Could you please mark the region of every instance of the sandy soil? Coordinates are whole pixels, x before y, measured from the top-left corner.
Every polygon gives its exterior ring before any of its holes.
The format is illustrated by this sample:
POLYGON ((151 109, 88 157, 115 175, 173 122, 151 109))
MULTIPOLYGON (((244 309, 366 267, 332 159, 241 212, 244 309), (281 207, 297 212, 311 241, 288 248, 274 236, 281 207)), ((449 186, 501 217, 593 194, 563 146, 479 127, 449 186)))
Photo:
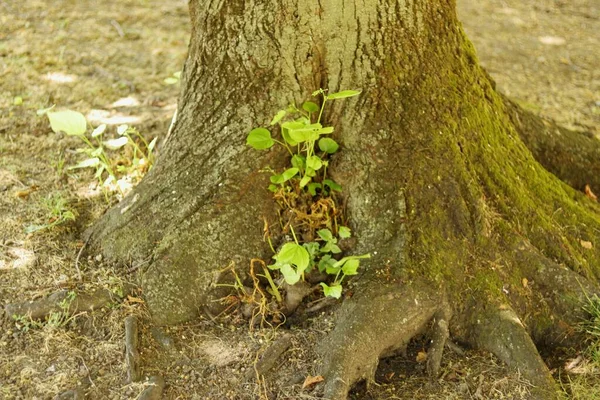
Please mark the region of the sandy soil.
MULTIPOLYGON (((118 123, 134 124, 147 139, 164 138, 178 97, 178 84, 168 85, 163 81, 182 68, 189 32, 187 6, 184 1, 165 3, 154 0, 60 1, 0 1, 0 299, 3 304, 39 299, 59 290, 91 292, 102 287, 121 297, 133 278, 130 266, 113 266, 94 255, 78 260, 81 233, 114 199, 107 202, 103 196, 90 196, 95 181, 90 171, 67 169, 81 159, 77 138, 51 133, 47 119, 36 115, 36 110, 53 105, 83 112, 94 126, 106 122, 112 135, 118 123), (58 198, 78 217, 55 228, 27 234, 27 226, 51 223, 58 198)), ((331 328, 331 316, 325 313, 291 333, 291 345, 279 365, 260 382, 253 372, 256 359, 284 333, 270 329, 249 331, 246 322, 230 318, 222 321, 200 320, 186 326, 158 330, 149 326, 143 305, 136 291, 107 307, 70 318, 59 314, 54 320, 41 323, 24 319, 9 322, 0 317, 0 399, 50 399, 66 391, 79 388, 89 399, 136 399, 148 383, 127 383, 124 356, 124 317, 135 314, 141 321, 141 351, 143 375, 162 375, 167 383, 165 399, 253 399, 260 398, 314 399, 319 391, 300 388, 306 374, 316 369, 305 349, 331 328)), ((459 1, 459 13, 483 63, 497 81, 499 89, 532 110, 567 126, 600 134, 599 4, 596 0, 542 1, 459 1)), ((432 386, 428 382, 422 365, 415 361, 423 343, 416 339, 407 358, 382 361, 375 388, 357 387, 353 399, 528 399, 529 385, 488 354, 468 351, 463 355, 449 350, 444 357, 442 378, 432 386)), ((563 379, 572 398, 581 398, 578 393, 589 395, 593 379, 586 374, 563 379)))

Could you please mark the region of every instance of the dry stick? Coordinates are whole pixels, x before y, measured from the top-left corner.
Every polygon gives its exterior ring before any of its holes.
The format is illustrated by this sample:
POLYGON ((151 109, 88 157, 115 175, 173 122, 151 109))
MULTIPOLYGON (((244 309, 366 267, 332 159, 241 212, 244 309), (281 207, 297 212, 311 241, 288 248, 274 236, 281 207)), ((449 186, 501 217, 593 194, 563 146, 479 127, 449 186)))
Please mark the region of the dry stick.
POLYGON ((137 400, 162 400, 162 393, 164 389, 165 385, 164 379, 160 376, 151 376, 148 380, 149 386, 138 396, 137 400))
POLYGON ((91 237, 92 236, 88 237, 82 246, 77 255, 75 262, 75 266, 77 273, 79 282, 80 281, 81 283, 82 279, 82 276, 81 271, 79 267, 79 261, 83 251, 89 242, 91 238, 91 237))
POLYGON ((140 356, 138 350, 138 329, 137 318, 134 316, 128 316, 125 320, 125 358, 127 369, 127 382, 130 383, 139 381, 141 377, 140 374, 140 356))

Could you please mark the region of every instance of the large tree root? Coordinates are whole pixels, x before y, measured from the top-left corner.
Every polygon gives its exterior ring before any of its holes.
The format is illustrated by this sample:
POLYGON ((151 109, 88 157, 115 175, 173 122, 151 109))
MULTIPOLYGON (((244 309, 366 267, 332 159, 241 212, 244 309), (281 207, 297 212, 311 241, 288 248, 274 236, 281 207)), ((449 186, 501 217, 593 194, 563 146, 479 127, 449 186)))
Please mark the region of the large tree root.
POLYGON ((426 330, 430 322, 433 321, 433 342, 429 351, 428 364, 428 372, 433 376, 437 375, 444 345, 448 335, 448 326, 450 314, 444 295, 434 288, 419 282, 403 285, 390 285, 370 288, 345 303, 340 311, 336 326, 321 346, 320 352, 324 360, 322 375, 325 377, 325 398, 332 400, 345 399, 352 385, 360 380, 374 381, 374 375, 380 358, 404 351, 412 337, 426 330))
POLYGON ((506 306, 501 306, 494 309, 483 311, 476 315, 475 323, 471 330, 473 335, 473 341, 479 348, 487 350, 494 354, 509 366, 519 370, 534 386, 533 391, 536 399, 557 399, 557 386, 548 369, 520 319, 513 310, 506 306))
POLYGON ((600 165, 597 161, 600 157, 600 141, 590 133, 573 131, 560 126, 552 121, 544 119, 520 107, 507 98, 503 97, 511 121, 525 144, 538 162, 564 182, 578 190, 584 190, 587 184, 596 192, 600 192, 600 165))
POLYGON ((32 319, 41 319, 46 317, 53 313, 63 312, 72 315, 82 312, 89 312, 109 305, 112 303, 121 301, 121 299, 108 289, 99 289, 91 294, 79 293, 70 299, 70 292, 66 290, 62 290, 54 293, 47 297, 40 300, 8 304, 4 307, 5 315, 10 318, 14 316, 26 316, 32 319))

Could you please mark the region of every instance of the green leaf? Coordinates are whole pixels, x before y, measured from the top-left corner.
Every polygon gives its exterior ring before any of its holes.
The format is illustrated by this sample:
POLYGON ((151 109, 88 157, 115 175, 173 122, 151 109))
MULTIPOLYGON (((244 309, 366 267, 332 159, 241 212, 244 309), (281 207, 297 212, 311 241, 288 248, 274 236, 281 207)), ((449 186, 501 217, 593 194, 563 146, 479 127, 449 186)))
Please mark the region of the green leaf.
POLYGON ((312 178, 310 176, 306 175, 301 179, 299 186, 301 187, 301 188, 305 186, 310 182, 312 178))
POLYGON ((284 264, 280 267, 280 271, 282 274, 286 283, 290 285, 293 285, 297 283, 300 279, 302 274, 299 270, 295 270, 290 264, 284 264))
POLYGON ((306 176, 310 177, 314 177, 316 175, 316 171, 313 169, 307 166, 305 173, 306 176))
POLYGON ((313 260, 318 253, 320 248, 319 244, 316 242, 309 242, 303 244, 303 247, 308 251, 310 259, 313 260))
POLYGON ((309 193, 313 196, 316 196, 317 194, 316 189, 318 188, 322 188, 322 185, 319 183, 313 182, 308 185, 308 189, 309 193))
POLYGON ((342 286, 339 284, 333 284, 332 286, 328 286, 328 285, 322 282, 320 284, 323 288, 324 295, 327 297, 332 297, 338 299, 341 297, 342 293, 342 286))
POLYGON ((326 253, 330 252, 330 253, 334 254, 338 254, 341 253, 341 249, 333 242, 328 242, 321 248, 321 252, 326 253))
POLYGON ((270 123, 271 127, 281 121, 283 117, 287 114, 287 111, 285 110, 280 110, 273 118, 270 123))
POLYGON ((326 180, 323 180, 323 184, 328 187, 332 190, 340 192, 342 191, 342 189, 341 185, 338 184, 332 180, 328 179, 324 179, 326 180))
POLYGON ((334 132, 334 128, 332 127, 324 127, 317 130, 317 133, 322 134, 330 134, 334 132))
POLYGON ((100 159, 96 157, 92 158, 90 158, 83 161, 74 166, 73 166, 68 169, 74 169, 92 167, 96 167, 101 164, 100 163, 100 159))
POLYGON ((284 180, 284 182, 287 181, 293 177, 298 174, 299 170, 298 168, 289 168, 282 173, 282 176, 284 180))
POLYGON ((158 137, 156 137, 149 143, 148 147, 148 151, 151 152, 154 148, 157 142, 158 137))
POLYGON ((164 79, 164 83, 168 85, 173 85, 179 82, 179 79, 176 77, 169 77, 164 79))
POLYGON ((36 113, 38 116, 42 116, 46 114, 55 107, 55 105, 51 105, 53 106, 44 109, 40 109, 36 111, 36 113))
POLYGON ((351 236, 351 229, 345 226, 340 226, 338 230, 338 234, 340 238, 345 239, 350 238, 351 236))
POLYGON ((350 276, 351 275, 356 275, 358 274, 357 270, 359 266, 360 262, 358 259, 351 259, 347 261, 346 262, 342 268, 342 272, 346 275, 350 276))
POLYGON ((127 137, 123 136, 118 138, 106 141, 103 142, 103 145, 108 148, 112 150, 115 150, 120 148, 124 146, 128 143, 129 139, 127 137))
POLYGON ((121 136, 125 134, 129 128, 128 125, 124 124, 117 126, 117 133, 121 136))
POLYGON ((301 128, 295 129, 290 129, 289 132, 291 139, 299 143, 310 141, 314 141, 319 138, 320 124, 310 124, 312 125, 307 125, 301 128), (318 125, 319 127, 315 126, 318 125))
POLYGON ((269 190, 272 192, 277 192, 278 188, 276 185, 272 184, 271 183, 268 187, 268 191, 269 190))
POLYGON ((316 156, 310 156, 307 160, 306 162, 307 168, 310 168, 314 170, 318 170, 323 166, 322 161, 320 157, 316 156))
POLYGON ((100 125, 94 129, 91 135, 92 137, 96 137, 103 134, 106 129, 107 125, 106 124, 102 124, 100 125))
POLYGON ((305 168, 305 164, 306 158, 303 156, 296 154, 292 156, 291 162, 292 166, 297 168, 299 169, 303 169, 305 168))
POLYGON ((271 134, 267 129, 263 128, 254 128, 249 134, 247 138, 247 144, 254 148, 258 150, 262 150, 267 149, 273 146, 274 142, 271 136, 271 134))
POLYGON ((274 184, 280 184, 284 183, 283 176, 280 174, 277 174, 270 176, 270 181, 274 184))
POLYGON ((318 112, 320 110, 319 106, 315 103, 310 101, 307 101, 303 103, 302 108, 306 111, 310 113, 318 112))
POLYGON ((277 263, 281 265, 286 264, 292 264, 297 267, 299 272, 303 271, 308 267, 310 259, 308 251, 303 247, 295 243, 286 243, 281 249, 278 254, 273 257, 277 260, 277 263))
MULTIPOLYGON (((326 254, 320 259, 318 266, 318 268, 320 272, 324 272, 329 268, 333 267, 333 266, 336 262, 337 261, 330 256, 332 255, 326 254)), ((337 272, 338 271, 334 272, 337 273, 337 272)), ((339 272, 339 267, 338 270, 339 272)))
POLYGON ((321 138, 318 143, 320 150, 325 152, 329 154, 333 154, 337 151, 339 147, 338 143, 334 140, 330 138, 321 138))
POLYGON ((61 131, 70 136, 80 136, 85 134, 87 126, 86 118, 81 113, 69 110, 53 112, 47 113, 53 131, 57 133, 61 131))
POLYGON ((284 139, 286 143, 287 143, 291 146, 296 146, 298 143, 291 138, 289 132, 290 130, 282 127, 281 132, 282 132, 282 136, 284 139))
POLYGON ((13 100, 13 105, 18 106, 22 105, 23 103, 23 98, 20 96, 15 96, 13 100))
POLYGON ((317 232, 317 233, 319 237, 323 240, 327 242, 332 242, 332 240, 335 244, 335 239, 333 236, 332 232, 328 229, 322 229, 317 232))
POLYGON ((327 94, 327 99, 330 100, 346 98, 355 96, 359 95, 362 91, 352 90, 345 90, 336 93, 332 93, 328 95, 327 94))

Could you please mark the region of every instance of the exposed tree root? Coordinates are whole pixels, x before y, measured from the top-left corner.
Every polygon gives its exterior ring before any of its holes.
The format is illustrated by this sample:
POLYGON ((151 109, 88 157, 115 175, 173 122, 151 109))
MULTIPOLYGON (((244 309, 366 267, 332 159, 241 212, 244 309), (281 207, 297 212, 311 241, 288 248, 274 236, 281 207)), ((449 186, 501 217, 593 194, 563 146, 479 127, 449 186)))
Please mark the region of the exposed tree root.
POLYGON ((260 376, 265 374, 274 367, 283 354, 292 345, 292 336, 289 334, 285 334, 274 342, 265 350, 260 359, 256 361, 253 370, 248 371, 246 377, 247 381, 256 376, 260 381, 260 376))
POLYGON ((149 386, 138 396, 137 400, 162 400, 162 394, 164 390, 165 386, 165 382, 163 378, 159 376, 151 376, 148 380, 149 386))
POLYGON ((378 287, 371 287, 343 304, 335 328, 320 347, 324 362, 322 374, 325 378, 325 398, 332 400, 345 399, 352 385, 360 380, 365 380, 369 383, 374 381, 374 375, 380 358, 406 351, 406 347, 412 337, 426 330, 433 319, 433 343, 428 360, 428 372, 434 376, 438 373, 442 353, 448 333, 448 327, 450 312, 445 300, 445 296, 432 287, 420 282, 413 282, 405 285, 389 285, 378 287))
POLYGON ((88 312, 107 306, 112 303, 121 301, 121 299, 108 289, 99 289, 91 294, 79 293, 74 296, 72 300, 69 300, 69 291, 63 290, 56 292, 45 298, 39 300, 20 303, 13 303, 5 305, 5 315, 10 318, 14 315, 21 316, 27 316, 33 319, 41 319, 46 317, 52 313, 65 312, 71 315, 81 312, 88 312))
POLYGON ((137 318, 134 316, 128 316, 125 320, 125 358, 127 370, 127 382, 130 383, 139 381, 141 377, 140 370, 140 357, 138 349, 138 344, 139 340, 138 335, 138 329, 137 318))
POLYGON ((553 378, 521 321, 513 310, 506 306, 502 306, 483 311, 476 315, 472 331, 474 343, 480 348, 490 351, 508 365, 522 372, 526 378, 535 385, 534 391, 537 399, 557 399, 557 388, 553 378))
POLYGON ((586 184, 590 186, 596 193, 600 192, 600 165, 597 161, 600 157, 600 141, 590 133, 578 132, 567 129, 558 125, 552 121, 544 119, 520 107, 507 98, 503 97, 511 121, 525 144, 538 162, 564 182, 578 190, 584 191, 586 184))

